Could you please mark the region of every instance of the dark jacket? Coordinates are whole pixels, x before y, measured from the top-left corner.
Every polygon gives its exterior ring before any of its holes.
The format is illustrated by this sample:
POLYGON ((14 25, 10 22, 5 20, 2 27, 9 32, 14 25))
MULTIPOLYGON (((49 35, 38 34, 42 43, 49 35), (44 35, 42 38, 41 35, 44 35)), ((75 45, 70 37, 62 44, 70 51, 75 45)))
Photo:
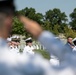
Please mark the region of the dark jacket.
POLYGON ((73 44, 67 43, 66 42, 65 47, 70 51, 71 51, 74 49, 70 46, 75 46, 73 44))

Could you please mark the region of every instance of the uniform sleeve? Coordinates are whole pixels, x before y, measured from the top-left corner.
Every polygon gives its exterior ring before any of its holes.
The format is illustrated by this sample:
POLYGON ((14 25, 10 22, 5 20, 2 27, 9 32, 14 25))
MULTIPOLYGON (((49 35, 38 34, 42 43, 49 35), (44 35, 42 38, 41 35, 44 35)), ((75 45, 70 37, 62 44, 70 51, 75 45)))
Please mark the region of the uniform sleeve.
POLYGON ((47 31, 43 31, 41 35, 39 36, 38 40, 45 48, 46 46, 46 50, 51 54, 55 55, 57 58, 62 59, 63 59, 63 55, 65 54, 64 45, 61 41, 57 40, 53 34, 47 31))
POLYGON ((25 47, 23 53, 29 53, 30 50, 29 47, 25 47))

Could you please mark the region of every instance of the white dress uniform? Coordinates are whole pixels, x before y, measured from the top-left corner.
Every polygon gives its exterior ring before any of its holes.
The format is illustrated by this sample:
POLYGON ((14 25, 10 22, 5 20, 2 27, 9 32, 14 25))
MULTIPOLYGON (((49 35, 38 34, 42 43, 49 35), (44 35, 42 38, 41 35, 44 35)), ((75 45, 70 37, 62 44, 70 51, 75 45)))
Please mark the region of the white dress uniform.
POLYGON ((9 48, 11 52, 19 53, 19 48, 18 50, 17 46, 13 47, 14 46, 10 46, 9 48))
POLYGON ((25 46, 24 49, 23 53, 34 54, 34 50, 33 52, 34 48, 33 46, 29 47, 31 46, 25 46))
MULTIPOLYGON (((76 44, 75 47, 74 46, 73 51, 76 51, 76 44)), ((76 38, 74 38, 73 41, 73 43, 76 42, 76 38)))
MULTIPOLYGON (((34 53, 34 49, 35 49, 33 45, 29 46, 30 45, 26 45, 24 48, 23 53, 26 54, 26 53, 31 54, 33 55, 34 53)), ((30 42, 32 43, 32 38, 30 38, 32 37, 28 38, 24 41, 27 43, 31 43, 30 42)))

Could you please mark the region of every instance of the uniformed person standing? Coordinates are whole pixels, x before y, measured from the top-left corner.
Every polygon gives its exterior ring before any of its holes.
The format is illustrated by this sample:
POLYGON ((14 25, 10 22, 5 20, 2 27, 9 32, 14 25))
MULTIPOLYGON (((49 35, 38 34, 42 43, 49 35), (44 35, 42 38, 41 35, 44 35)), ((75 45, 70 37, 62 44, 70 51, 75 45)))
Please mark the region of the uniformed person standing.
POLYGON ((24 49, 23 53, 34 54, 34 51, 35 49, 32 44, 32 38, 29 38, 25 40, 26 44, 24 48, 24 49))

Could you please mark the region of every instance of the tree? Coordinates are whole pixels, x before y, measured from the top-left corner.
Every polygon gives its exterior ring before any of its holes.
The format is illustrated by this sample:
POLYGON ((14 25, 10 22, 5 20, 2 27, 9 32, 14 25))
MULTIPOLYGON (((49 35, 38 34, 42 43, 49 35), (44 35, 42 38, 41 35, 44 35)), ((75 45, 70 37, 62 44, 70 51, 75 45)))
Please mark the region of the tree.
POLYGON ((59 31, 57 30, 59 30, 59 26, 58 25, 54 25, 53 33, 56 35, 59 35, 59 31))
POLYGON ((76 32, 74 31, 70 28, 67 27, 69 26, 65 26, 64 28, 65 32, 64 34, 66 37, 71 36, 73 38, 75 38, 76 36, 76 32))
POLYGON ((62 29, 59 31, 62 32, 64 31, 62 30, 63 28, 64 30, 64 25, 66 24, 67 18, 66 14, 65 13, 60 11, 60 9, 55 8, 55 9, 47 11, 45 15, 45 20, 49 21, 51 23, 52 27, 52 29, 54 29, 54 25, 59 25, 62 29))
MULTIPOLYGON (((21 10, 15 12, 22 15, 23 15, 31 19, 36 21, 37 22, 41 25, 43 24, 43 15, 40 13, 36 13, 35 9, 33 8, 29 8, 27 7, 21 10)), ((17 19, 16 15, 13 20, 14 20, 13 23, 12 34, 16 34, 25 35, 26 37, 30 36, 27 31, 26 32, 22 23, 19 23, 21 22, 17 19)))
POLYGON ((76 7, 73 12, 70 14, 71 22, 69 23, 73 30, 76 30, 76 7))
POLYGON ((13 18, 13 23, 11 36, 12 34, 25 35, 26 37, 26 38, 31 36, 26 30, 23 25, 18 19, 16 16, 13 18))
POLYGON ((52 27, 50 22, 46 20, 45 22, 44 20, 44 24, 41 26, 46 30, 52 31, 52 27))
POLYGON ((39 23, 39 24, 43 24, 43 15, 40 13, 36 13, 36 10, 33 8, 29 8, 27 7, 19 11, 16 12, 27 17, 39 23))
POLYGON ((18 20, 16 16, 13 18, 13 25, 12 30, 12 34, 17 34, 24 35, 25 34, 25 30, 23 24, 18 20))

